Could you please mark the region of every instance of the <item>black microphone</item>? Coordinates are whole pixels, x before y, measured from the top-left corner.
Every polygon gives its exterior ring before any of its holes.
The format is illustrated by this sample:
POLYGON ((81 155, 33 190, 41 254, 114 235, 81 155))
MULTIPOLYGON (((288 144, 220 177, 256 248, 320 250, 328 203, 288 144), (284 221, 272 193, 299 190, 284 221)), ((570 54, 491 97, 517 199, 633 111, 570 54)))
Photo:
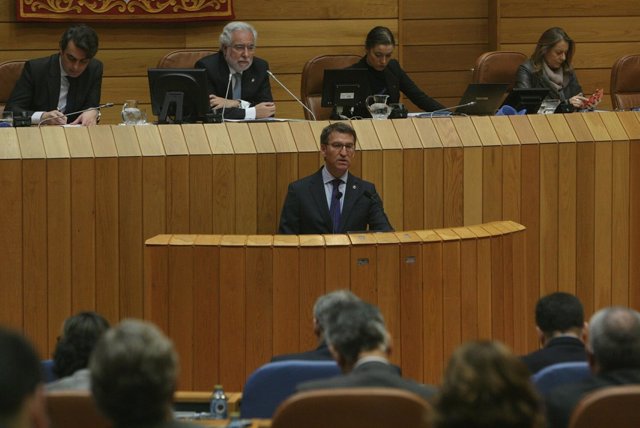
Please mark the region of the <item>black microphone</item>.
POLYGON ((38 127, 39 127, 45 122, 55 119, 59 117, 67 117, 93 110, 99 110, 103 108, 107 108, 115 106, 113 105, 115 104, 110 102, 108 103, 102 104, 98 106, 85 109, 69 113, 66 113, 61 116, 51 117, 42 120, 38 123, 38 127))
POLYGON ((335 197, 338 201, 339 200, 342 198, 343 194, 342 192, 338 191, 335 197))
POLYGON ((225 100, 223 104, 222 113, 222 117, 221 121, 223 124, 224 120, 224 115, 226 107, 226 102, 229 91, 229 89, 231 85, 232 77, 233 73, 231 71, 229 74, 227 87, 225 93, 225 97, 224 95, 225 100))
POLYGON ((436 110, 432 112, 419 114, 418 117, 425 118, 423 117, 431 118, 435 116, 438 117, 438 113, 449 111, 451 111, 458 108, 471 106, 476 104, 478 102, 474 101, 470 101, 470 102, 441 109, 436 110))
POLYGON ((392 227, 388 217, 386 214, 382 205, 382 202, 377 193, 373 193, 368 190, 364 190, 363 194, 373 202, 375 203, 379 203, 380 204, 382 213, 387 223, 393 232, 393 227, 392 227))
POLYGON ((267 70, 267 73, 292 97, 307 111, 310 113, 314 121, 316 121, 317 120, 315 114, 297 97, 269 70, 267 70))

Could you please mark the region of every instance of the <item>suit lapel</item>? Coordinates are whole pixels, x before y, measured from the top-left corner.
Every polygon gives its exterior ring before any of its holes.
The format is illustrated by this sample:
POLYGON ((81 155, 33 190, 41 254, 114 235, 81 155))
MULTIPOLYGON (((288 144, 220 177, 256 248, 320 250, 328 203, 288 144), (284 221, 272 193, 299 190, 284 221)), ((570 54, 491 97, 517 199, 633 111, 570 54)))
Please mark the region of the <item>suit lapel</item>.
POLYGON ((345 233, 345 226, 349 224, 348 221, 356 200, 360 197, 363 191, 361 183, 361 180, 357 177, 350 173, 348 176, 345 192, 345 198, 342 209, 340 231, 345 233))
POLYGON ((322 168, 311 178, 309 185, 309 191, 317 207, 317 212, 321 213, 322 221, 329 226, 328 228, 330 232, 332 228, 332 222, 330 217, 329 208, 327 204, 326 197, 322 175, 322 168))

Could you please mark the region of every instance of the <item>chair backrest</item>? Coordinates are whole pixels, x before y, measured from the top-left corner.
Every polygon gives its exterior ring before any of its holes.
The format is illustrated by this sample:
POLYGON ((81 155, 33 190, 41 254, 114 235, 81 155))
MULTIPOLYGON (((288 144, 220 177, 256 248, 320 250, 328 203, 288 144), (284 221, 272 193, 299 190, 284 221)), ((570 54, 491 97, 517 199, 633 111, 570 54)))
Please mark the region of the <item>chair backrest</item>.
POLYGON ((21 74, 26 60, 11 60, 0 63, 0 112, 3 111, 13 89, 21 74))
POLYGON ((296 391, 296 387, 299 383, 310 380, 332 377, 340 374, 340 369, 334 361, 311 361, 289 360, 279 362, 269 363, 258 368, 248 379, 243 388, 240 409, 242 418, 271 418, 277 406, 296 391))
MULTIPOLYGON (((354 55, 321 55, 313 58, 306 62, 303 68, 301 83, 301 100, 315 115, 318 120, 324 120, 329 119, 331 113, 331 109, 321 107, 322 89, 324 74, 324 69, 339 69, 346 68, 354 64, 360 60, 362 56, 354 55)), ((312 119, 311 115, 305 110, 305 117, 308 121, 312 119)))
POLYGON ((52 359, 48 359, 46 360, 41 360, 41 367, 43 379, 45 383, 49 383, 54 381, 57 380, 57 377, 53 371, 53 367, 54 363, 52 359))
POLYGON ((598 390, 584 397, 575 408, 570 419, 569 428, 600 428, 604 427, 627 428, 636 428, 640 426, 640 413, 637 408, 640 404, 640 385, 628 385, 622 386, 609 387, 598 390))
POLYGON ((60 391, 47 393, 46 399, 51 428, 84 428, 88 427, 97 428, 110 428, 112 424, 99 410, 92 395, 87 391, 60 391))
POLYGON ((430 407, 428 403, 418 396, 410 392, 398 389, 388 388, 347 388, 343 389, 327 389, 302 392, 294 395, 285 401, 277 410, 272 421, 271 428, 291 428, 295 427, 316 428, 326 427, 339 428, 389 428, 402 427, 425 428, 430 426, 429 419, 430 407))
POLYGON ((631 54, 619 58, 614 64, 611 71, 611 75, 610 92, 612 100, 612 105, 614 109, 628 109, 636 107, 640 107, 640 54, 631 54))
POLYGON ((517 69, 528 57, 524 54, 519 52, 503 51, 492 51, 481 54, 477 59, 473 71, 473 83, 509 83, 508 91, 512 89, 516 80, 517 69))
POLYGON ((193 68, 197 61, 206 56, 216 53, 217 51, 201 49, 184 49, 180 50, 177 50, 170 52, 160 59, 157 65, 157 68, 193 68))
POLYGON ((544 368, 531 377, 532 381, 540 393, 545 396, 551 392, 555 387, 563 384, 574 383, 582 380, 591 376, 591 372, 587 362, 567 362, 552 365, 544 368))

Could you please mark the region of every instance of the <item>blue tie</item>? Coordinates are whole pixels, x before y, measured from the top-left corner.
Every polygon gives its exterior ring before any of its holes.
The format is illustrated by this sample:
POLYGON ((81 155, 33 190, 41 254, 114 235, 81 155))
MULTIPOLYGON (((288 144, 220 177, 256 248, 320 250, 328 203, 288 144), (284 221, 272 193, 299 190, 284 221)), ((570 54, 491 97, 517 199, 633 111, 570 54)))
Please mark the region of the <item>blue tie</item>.
POLYGON ((339 186, 343 181, 340 179, 335 179, 331 181, 333 188, 331 198, 330 211, 330 215, 332 222, 333 228, 331 233, 339 233, 340 227, 341 214, 340 201, 342 194, 339 190, 339 186))

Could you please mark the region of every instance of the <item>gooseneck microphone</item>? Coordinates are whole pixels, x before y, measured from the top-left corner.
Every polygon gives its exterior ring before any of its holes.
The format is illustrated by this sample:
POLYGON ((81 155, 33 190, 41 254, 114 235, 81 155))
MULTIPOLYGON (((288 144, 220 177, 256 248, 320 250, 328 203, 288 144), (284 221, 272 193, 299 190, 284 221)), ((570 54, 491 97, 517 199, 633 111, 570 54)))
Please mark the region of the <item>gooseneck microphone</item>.
POLYGON ((50 120, 57 119, 55 118, 62 117, 67 117, 93 110, 101 110, 102 108, 106 108, 113 107, 114 103, 110 102, 108 103, 102 104, 97 106, 88 108, 81 110, 69 113, 66 113, 61 116, 51 117, 42 120, 38 123, 38 127, 39 127, 44 123, 50 120))
POLYGON ((307 111, 309 112, 315 122, 317 120, 315 114, 297 97, 269 70, 267 70, 267 73, 292 97, 307 111))
POLYGON ((458 108, 466 107, 475 105, 478 102, 474 101, 470 101, 470 102, 441 109, 436 110, 432 112, 420 114, 419 117, 425 117, 430 118, 434 117, 434 114, 437 118, 438 113, 449 111, 451 111, 458 108))
POLYGON ((223 123, 225 119, 224 116, 224 115, 226 108, 226 102, 231 84, 232 78, 233 73, 231 71, 229 74, 227 86, 224 98, 225 98, 225 102, 223 103, 222 114, 221 122, 223 123))
POLYGON ((364 190, 363 194, 373 202, 376 203, 380 204, 380 207, 383 215, 387 223, 391 229, 393 232, 393 228, 386 214, 382 205, 382 202, 377 193, 373 193, 368 190, 364 190))

